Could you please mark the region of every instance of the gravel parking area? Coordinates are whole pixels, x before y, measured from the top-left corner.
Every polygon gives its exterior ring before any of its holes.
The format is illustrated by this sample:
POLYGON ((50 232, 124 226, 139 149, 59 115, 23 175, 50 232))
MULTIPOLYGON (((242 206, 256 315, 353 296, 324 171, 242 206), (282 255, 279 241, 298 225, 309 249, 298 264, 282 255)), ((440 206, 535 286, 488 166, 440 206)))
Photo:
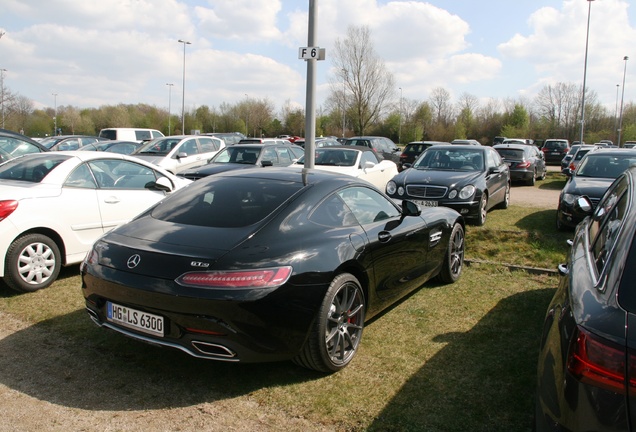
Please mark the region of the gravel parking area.
MULTIPOLYGON (((511 191, 511 205, 516 205, 552 209, 556 210, 558 206, 559 193, 562 191, 548 188, 542 188, 542 181, 537 181, 537 186, 529 186, 513 184, 511 191)), ((560 166, 548 166, 548 171, 560 171, 560 166)))

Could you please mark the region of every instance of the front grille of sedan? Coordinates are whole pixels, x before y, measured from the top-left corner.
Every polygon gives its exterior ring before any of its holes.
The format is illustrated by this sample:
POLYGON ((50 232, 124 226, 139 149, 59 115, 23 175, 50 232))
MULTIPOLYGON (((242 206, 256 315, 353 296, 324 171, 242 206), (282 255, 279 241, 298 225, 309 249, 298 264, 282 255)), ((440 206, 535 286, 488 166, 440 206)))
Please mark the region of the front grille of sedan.
POLYGON ((448 188, 439 186, 419 185, 407 185, 406 190, 408 195, 412 197, 434 199, 438 199, 442 198, 446 195, 448 188))

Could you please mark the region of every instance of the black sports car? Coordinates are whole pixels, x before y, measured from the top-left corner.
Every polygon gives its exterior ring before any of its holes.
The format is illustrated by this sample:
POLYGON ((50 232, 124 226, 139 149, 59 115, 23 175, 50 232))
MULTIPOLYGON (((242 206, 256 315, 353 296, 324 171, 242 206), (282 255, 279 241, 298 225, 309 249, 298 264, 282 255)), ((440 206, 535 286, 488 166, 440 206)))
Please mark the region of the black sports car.
POLYGON ((444 283, 454 283, 462 273, 464 253, 464 220, 455 210, 441 207, 421 211, 413 202, 403 201, 401 207, 368 183, 346 175, 314 170, 275 167, 220 173, 195 182, 97 241, 81 267, 82 289, 89 314, 95 323, 143 341, 179 349, 193 356, 217 360, 251 362, 293 359, 298 365, 324 372, 334 372, 348 365, 358 349, 365 321, 436 276, 444 283))
POLYGON ((401 172, 388 182, 386 190, 389 196, 396 199, 409 199, 423 207, 447 206, 454 209, 479 226, 485 223, 488 210, 496 206, 507 209, 510 198, 510 172, 508 166, 497 152, 490 147, 466 145, 438 145, 426 149, 414 163, 412 167, 401 172))

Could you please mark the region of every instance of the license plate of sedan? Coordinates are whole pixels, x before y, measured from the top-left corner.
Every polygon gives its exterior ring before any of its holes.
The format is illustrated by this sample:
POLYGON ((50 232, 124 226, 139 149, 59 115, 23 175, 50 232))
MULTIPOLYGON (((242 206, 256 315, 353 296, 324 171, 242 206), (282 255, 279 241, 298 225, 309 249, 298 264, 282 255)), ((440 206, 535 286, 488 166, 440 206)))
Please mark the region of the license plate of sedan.
POLYGON ((558 155, 561 153, 557 152, 552 152, 551 155, 558 155))
POLYGON ((428 201, 416 200, 415 203, 423 207, 436 207, 438 206, 438 202, 436 201, 428 201))
POLYGON ((132 308, 119 305, 111 302, 107 302, 107 320, 114 323, 145 333, 161 337, 164 337, 164 319, 160 316, 140 311, 132 308))

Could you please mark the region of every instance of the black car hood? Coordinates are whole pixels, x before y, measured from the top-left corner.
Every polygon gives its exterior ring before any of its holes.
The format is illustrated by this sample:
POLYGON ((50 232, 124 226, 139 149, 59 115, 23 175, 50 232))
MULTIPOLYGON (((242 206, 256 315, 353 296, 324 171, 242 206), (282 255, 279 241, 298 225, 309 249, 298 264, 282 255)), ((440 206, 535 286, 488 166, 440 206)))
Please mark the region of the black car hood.
POLYGON ((420 169, 412 168, 404 171, 399 174, 400 180, 405 184, 420 184, 443 185, 450 186, 458 184, 467 184, 472 183, 481 176, 483 176, 483 171, 442 170, 420 169))
POLYGON ((573 176, 564 188, 564 193, 567 193, 577 195, 585 195, 591 198, 600 199, 615 179, 611 178, 594 178, 577 176, 573 176))
POLYGON ((222 173, 228 171, 240 169, 254 168, 256 166, 253 164, 225 163, 212 163, 185 171, 180 174, 184 176, 191 175, 198 175, 205 176, 222 173))
POLYGON ((188 271, 210 270, 220 258, 245 241, 259 227, 254 225, 236 228, 218 228, 178 224, 155 219, 149 213, 116 229, 105 236, 99 248, 100 263, 105 266, 128 272, 161 278, 174 279, 188 271), (135 255, 139 255, 138 264, 132 268, 128 261, 135 255))

